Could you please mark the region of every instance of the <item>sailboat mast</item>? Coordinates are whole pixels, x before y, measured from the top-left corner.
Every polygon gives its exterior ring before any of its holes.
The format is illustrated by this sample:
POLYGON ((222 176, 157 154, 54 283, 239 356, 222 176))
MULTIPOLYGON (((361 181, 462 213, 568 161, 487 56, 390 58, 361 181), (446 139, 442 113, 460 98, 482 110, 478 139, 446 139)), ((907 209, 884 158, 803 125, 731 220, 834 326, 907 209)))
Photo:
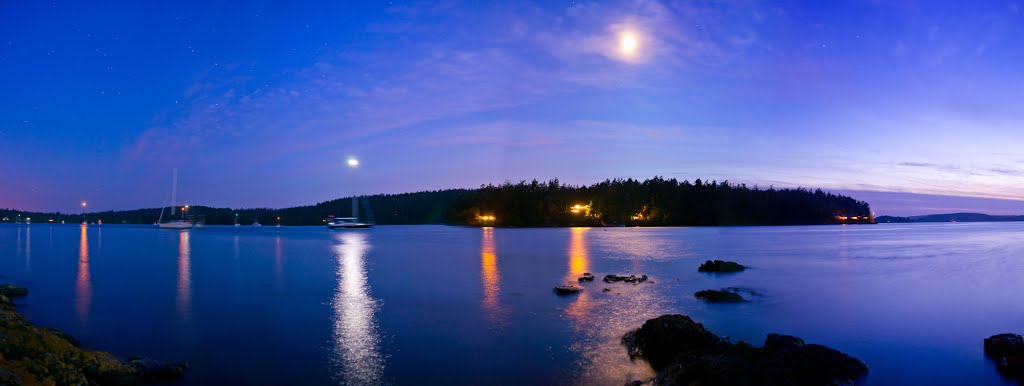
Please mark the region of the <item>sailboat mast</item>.
POLYGON ((171 215, 173 219, 175 213, 176 203, 176 196, 177 174, 177 168, 173 168, 172 180, 171 203, 171 215))

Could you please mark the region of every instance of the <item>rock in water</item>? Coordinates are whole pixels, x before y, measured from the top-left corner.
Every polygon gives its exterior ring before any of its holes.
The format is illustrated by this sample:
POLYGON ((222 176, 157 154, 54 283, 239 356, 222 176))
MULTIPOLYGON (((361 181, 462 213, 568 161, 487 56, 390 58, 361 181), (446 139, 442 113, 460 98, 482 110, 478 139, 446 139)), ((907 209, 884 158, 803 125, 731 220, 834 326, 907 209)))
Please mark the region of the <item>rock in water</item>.
POLYGON ((1006 333, 992 336, 984 340, 984 350, 986 355, 995 361, 997 370, 1003 375, 1020 380, 1024 380, 1024 339, 1021 335, 1006 333))
POLYGON ((183 375, 188 366, 186 363, 170 363, 147 358, 135 357, 129 359, 126 363, 138 371, 145 380, 161 380, 174 379, 183 375))
POLYGON ((664 368, 670 364, 680 352, 710 352, 717 351, 724 342, 720 337, 706 330, 702 324, 697 323, 687 316, 677 315, 665 315, 647 321, 638 329, 631 332, 624 336, 623 341, 629 348, 631 357, 640 356, 647 360, 656 370, 664 368))
POLYGON ((746 300, 739 294, 725 290, 709 290, 697 291, 694 295, 695 298, 704 300, 710 303, 726 303, 745 302, 746 300))
POLYGON ((767 337, 763 348, 755 348, 743 342, 732 343, 706 330, 702 325, 683 315, 664 315, 646 322, 642 327, 626 335, 622 341, 629 347, 631 356, 642 356, 659 372, 654 384, 700 385, 849 385, 868 372, 867 366, 860 361, 836 350, 816 344, 805 344, 800 338, 772 333, 767 337))
POLYGON ((728 273, 743 271, 746 267, 740 264, 731 261, 713 260, 715 261, 709 260, 699 266, 698 270, 699 272, 728 273))
POLYGON ((580 277, 578 279, 579 282, 585 282, 583 281, 589 282, 594 280, 596 278, 591 273, 587 272, 580 277))
POLYGON ((637 284, 648 280, 647 275, 635 276, 637 275, 623 275, 607 274, 602 280, 607 283, 618 282, 624 282, 637 284))
POLYGON ((27 288, 20 286, 5 284, 0 286, 0 294, 9 297, 14 297, 27 296, 28 292, 27 288))
POLYGON ((573 285, 566 285, 554 287, 554 292, 559 295, 567 295, 576 294, 583 290, 581 287, 573 285))

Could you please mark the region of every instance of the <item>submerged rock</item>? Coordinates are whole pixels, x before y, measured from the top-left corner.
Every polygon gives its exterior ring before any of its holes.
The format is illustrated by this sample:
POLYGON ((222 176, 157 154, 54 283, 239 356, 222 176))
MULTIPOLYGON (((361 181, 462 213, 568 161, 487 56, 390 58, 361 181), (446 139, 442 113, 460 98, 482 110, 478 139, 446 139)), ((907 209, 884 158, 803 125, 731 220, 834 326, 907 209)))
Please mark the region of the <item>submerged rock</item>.
POLYGON ((742 296, 737 293, 726 290, 712 290, 704 290, 694 293, 694 297, 710 303, 720 303, 743 302, 747 301, 742 296))
POLYGON ((776 334, 768 335, 763 348, 755 348, 744 342, 732 343, 706 330, 703 325, 683 315, 665 315, 645 322, 643 326, 623 337, 623 342, 629 348, 631 356, 640 356, 647 360, 658 373, 654 384, 698 385, 849 385, 868 372, 867 366, 860 361, 836 350, 816 344, 805 344, 800 338, 776 334))
POLYGON ((1024 339, 1021 335, 1006 333, 992 336, 984 340, 984 350, 986 355, 995 361, 997 370, 1005 376, 1021 380, 1024 380, 1024 339))
POLYGON ((27 288, 20 286, 5 284, 0 286, 0 294, 9 297, 14 297, 27 296, 28 292, 27 288))
POLYGON ((567 295, 576 294, 582 291, 582 287, 577 286, 573 285, 565 285, 561 286, 554 287, 554 292, 558 295, 567 295))
POLYGON ((591 273, 587 272, 580 277, 578 279, 579 282, 589 282, 594 281, 595 277, 591 273))
POLYGON ((746 267, 740 264, 731 261, 715 260, 708 260, 699 266, 698 270, 699 272, 728 273, 743 271, 746 267))
POLYGON ((637 275, 623 275, 607 274, 602 280, 607 283, 619 282, 623 282, 636 284, 641 283, 648 280, 647 275, 635 276, 637 275))
POLYGON ((165 362, 147 358, 132 357, 126 363, 139 372, 142 378, 146 380, 161 380, 174 379, 183 375, 188 366, 187 363, 175 363, 165 362))

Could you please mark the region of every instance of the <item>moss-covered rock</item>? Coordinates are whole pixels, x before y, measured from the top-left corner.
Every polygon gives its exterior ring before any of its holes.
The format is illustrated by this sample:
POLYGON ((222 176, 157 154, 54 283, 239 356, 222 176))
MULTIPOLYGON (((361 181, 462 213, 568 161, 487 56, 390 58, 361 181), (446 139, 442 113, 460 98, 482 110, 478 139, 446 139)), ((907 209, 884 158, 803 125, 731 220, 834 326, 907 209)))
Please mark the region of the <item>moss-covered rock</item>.
POLYGON ((129 385, 152 379, 164 379, 181 375, 185 368, 184 364, 167 364, 159 361, 137 359, 126 363, 106 352, 81 349, 76 346, 77 340, 63 332, 33 325, 22 315, 17 313, 4 295, 0 294, 0 304, 7 303, 6 308, 0 309, 0 384, 7 385, 129 385))

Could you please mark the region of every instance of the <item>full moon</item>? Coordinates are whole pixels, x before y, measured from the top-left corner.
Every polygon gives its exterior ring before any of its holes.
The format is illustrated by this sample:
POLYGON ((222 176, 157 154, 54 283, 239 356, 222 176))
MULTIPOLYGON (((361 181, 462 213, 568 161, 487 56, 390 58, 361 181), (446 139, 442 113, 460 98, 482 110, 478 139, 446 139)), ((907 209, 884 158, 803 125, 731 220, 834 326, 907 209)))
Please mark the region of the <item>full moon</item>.
POLYGON ((637 36, 633 32, 627 31, 620 34, 619 41, 619 49, 622 54, 628 56, 634 55, 637 50, 639 43, 637 36))
POLYGON ((349 158, 347 161, 347 165, 350 167, 357 167, 359 164, 359 160, 354 158, 349 158))

